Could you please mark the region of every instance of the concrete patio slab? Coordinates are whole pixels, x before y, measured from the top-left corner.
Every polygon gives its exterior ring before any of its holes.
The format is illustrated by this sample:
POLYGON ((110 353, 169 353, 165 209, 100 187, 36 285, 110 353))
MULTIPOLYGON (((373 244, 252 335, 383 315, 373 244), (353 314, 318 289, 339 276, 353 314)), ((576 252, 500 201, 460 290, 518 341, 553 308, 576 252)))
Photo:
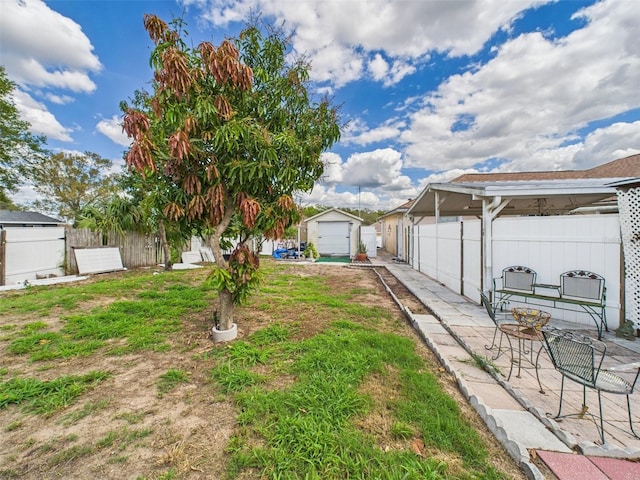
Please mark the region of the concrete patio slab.
POLYGON ((537 454, 556 476, 562 480, 612 480, 606 475, 593 463, 586 457, 577 454, 546 451, 537 451, 537 454))

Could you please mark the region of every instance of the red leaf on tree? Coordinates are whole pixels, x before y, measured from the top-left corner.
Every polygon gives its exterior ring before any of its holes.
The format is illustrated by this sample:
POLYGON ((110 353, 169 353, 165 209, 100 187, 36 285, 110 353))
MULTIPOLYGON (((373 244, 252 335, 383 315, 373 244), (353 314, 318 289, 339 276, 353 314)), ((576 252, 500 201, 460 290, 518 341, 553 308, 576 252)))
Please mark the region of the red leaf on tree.
POLYGON ((169 137, 169 144, 171 151, 171 155, 172 157, 181 161, 189 155, 191 148, 188 136, 185 131, 179 130, 169 137))

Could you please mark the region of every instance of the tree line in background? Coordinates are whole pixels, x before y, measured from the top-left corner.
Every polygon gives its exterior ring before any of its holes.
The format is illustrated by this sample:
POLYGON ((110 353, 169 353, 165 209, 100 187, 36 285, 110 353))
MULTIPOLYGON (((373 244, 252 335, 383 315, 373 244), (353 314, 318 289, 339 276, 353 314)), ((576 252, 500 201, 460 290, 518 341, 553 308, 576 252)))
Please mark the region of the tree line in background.
MULTIPOLYGON (((384 210, 357 209, 346 207, 340 207, 340 210, 355 216, 362 218, 364 226, 371 225, 375 223, 380 217, 387 212, 384 210)), ((329 209, 331 207, 320 205, 303 206, 302 209, 303 218, 309 218, 329 209)))
POLYGON ((47 150, 45 137, 29 133, 30 123, 21 119, 15 104, 11 98, 16 85, 8 79, 4 67, 0 66, 0 209, 31 209, 49 213, 72 222, 77 221, 85 207, 102 202, 110 198, 118 192, 119 175, 111 175, 112 162, 94 153, 87 152, 83 154, 67 153, 54 153, 47 150), (27 205, 16 205, 9 196, 15 194, 23 185, 30 185, 39 196, 35 202, 27 205))

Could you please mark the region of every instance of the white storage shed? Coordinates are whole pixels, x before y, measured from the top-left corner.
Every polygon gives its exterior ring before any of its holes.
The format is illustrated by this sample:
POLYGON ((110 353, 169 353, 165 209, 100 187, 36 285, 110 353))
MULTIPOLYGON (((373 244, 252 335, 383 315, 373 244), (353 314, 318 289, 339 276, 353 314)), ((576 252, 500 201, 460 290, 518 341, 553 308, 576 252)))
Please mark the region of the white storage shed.
POLYGON ((306 220, 307 228, 307 241, 314 244, 318 252, 321 256, 354 256, 357 250, 358 243, 359 239, 358 234, 359 228, 363 220, 361 218, 338 209, 335 207, 324 211, 306 220))

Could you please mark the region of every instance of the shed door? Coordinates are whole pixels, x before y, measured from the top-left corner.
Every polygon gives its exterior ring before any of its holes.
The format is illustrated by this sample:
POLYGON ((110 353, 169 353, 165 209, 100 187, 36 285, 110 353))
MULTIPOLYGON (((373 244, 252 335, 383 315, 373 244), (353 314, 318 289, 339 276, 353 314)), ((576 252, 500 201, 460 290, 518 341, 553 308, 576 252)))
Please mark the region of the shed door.
POLYGON ((318 222, 318 253, 321 255, 335 255, 346 256, 350 255, 350 223, 342 221, 330 221, 328 222, 318 222))

